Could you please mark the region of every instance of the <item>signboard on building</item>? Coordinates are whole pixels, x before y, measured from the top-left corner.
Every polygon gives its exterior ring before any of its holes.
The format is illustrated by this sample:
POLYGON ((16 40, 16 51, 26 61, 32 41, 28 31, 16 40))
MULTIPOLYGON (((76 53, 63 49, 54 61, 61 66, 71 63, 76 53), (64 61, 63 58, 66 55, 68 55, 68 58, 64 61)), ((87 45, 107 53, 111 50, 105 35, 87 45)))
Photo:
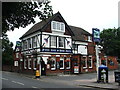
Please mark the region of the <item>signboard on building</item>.
POLYGON ((95 42, 100 42, 100 30, 96 28, 92 28, 93 40, 95 42))

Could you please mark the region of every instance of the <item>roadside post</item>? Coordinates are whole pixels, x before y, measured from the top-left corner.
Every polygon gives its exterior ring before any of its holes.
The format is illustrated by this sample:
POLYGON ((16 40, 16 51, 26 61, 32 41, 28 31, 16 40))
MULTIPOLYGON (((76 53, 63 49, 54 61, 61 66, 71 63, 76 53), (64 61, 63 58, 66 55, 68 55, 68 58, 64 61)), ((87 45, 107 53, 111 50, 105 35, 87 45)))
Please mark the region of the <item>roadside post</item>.
POLYGON ((36 70, 36 79, 39 79, 40 78, 40 74, 39 70, 36 70))
POLYGON ((98 45, 100 41, 100 30, 96 28, 92 28, 93 42, 94 40, 95 44, 96 49, 95 47, 96 53, 96 65, 97 77, 97 82, 98 80, 98 75, 99 69, 98 68, 100 64, 99 56, 98 45))

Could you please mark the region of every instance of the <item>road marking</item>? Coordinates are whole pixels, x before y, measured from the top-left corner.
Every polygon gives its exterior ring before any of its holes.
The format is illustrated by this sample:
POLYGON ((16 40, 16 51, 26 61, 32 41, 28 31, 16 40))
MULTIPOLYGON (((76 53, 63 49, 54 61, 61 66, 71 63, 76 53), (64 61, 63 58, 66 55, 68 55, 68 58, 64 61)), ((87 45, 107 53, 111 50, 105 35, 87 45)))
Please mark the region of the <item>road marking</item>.
POLYGON ((8 80, 9 79, 3 78, 0 79, 4 80, 8 80))
POLYGON ((24 85, 24 84, 20 82, 12 81, 14 83, 21 84, 19 85, 24 85))
POLYGON ((39 87, 32 86, 32 88, 37 88, 39 87))

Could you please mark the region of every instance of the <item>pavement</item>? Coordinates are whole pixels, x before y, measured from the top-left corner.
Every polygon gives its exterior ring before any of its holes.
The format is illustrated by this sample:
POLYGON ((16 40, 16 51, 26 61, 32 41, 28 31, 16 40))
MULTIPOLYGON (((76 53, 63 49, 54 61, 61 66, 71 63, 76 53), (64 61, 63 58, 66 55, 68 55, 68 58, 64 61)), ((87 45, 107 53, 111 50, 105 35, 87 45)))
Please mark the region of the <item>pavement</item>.
POLYGON ((20 75, 24 75, 24 76, 38 80, 49 81, 54 82, 58 83, 56 82, 63 83, 71 85, 74 85, 86 87, 96 88, 101 89, 120 90, 120 88, 119 84, 115 82, 114 71, 109 71, 108 82, 109 83, 97 83, 96 74, 97 73, 88 73, 76 75, 67 74, 63 75, 65 74, 61 74, 56 76, 40 76, 40 79, 36 79, 35 76, 31 75, 17 73, 20 75))

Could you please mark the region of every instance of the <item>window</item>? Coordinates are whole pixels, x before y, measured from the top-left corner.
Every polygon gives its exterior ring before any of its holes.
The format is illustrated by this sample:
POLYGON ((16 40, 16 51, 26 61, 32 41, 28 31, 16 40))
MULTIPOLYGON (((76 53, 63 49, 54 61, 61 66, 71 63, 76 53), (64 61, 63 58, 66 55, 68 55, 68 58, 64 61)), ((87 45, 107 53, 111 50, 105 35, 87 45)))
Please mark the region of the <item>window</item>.
POLYGON ((64 58, 62 56, 60 59, 60 69, 64 69, 64 58))
POLYGON ((61 30, 60 27, 60 23, 58 21, 57 23, 57 30, 61 30))
POLYGON ((88 62, 89 68, 92 68, 92 57, 90 55, 88 62))
POLYGON ((51 70, 55 70, 56 68, 56 59, 57 58, 53 57, 51 59, 51 70))
POLYGON ((31 59, 28 59, 28 69, 31 69, 31 59))
POLYGON ((23 41, 24 50, 28 49, 27 48, 27 40, 23 41))
POLYGON ((37 66, 37 61, 35 57, 33 60, 33 69, 36 70, 37 66))
POLYGON ((70 58, 66 58, 66 69, 70 69, 70 58))
POLYGON ((14 61, 14 66, 18 66, 18 61, 14 61))
POLYGON ((37 44, 35 35, 32 39, 32 44, 34 49, 35 48, 37 44))
POLYGON ((82 60, 83 60, 83 68, 87 68, 87 60, 85 55, 82 60))
POLYGON ((51 28, 54 32, 55 31, 65 32, 65 24, 61 22, 56 21, 52 21, 51 24, 51 28))
POLYGON ((51 36, 51 45, 52 47, 56 47, 56 37, 55 36, 51 36))
POLYGON ((64 38, 63 37, 59 37, 59 47, 62 47, 63 49, 64 45, 64 38))
POLYGON ((16 58, 19 58, 19 53, 16 53, 16 58))
POLYGON ((28 48, 32 48, 31 39, 30 37, 28 40, 28 48))
POLYGON ((65 31, 65 27, 64 23, 61 23, 61 31, 65 31))
POLYGON ((24 69, 28 68, 27 67, 27 60, 25 58, 24 63, 24 69))
POLYGON ((92 42, 92 37, 90 36, 88 36, 88 41, 91 42, 92 42))

